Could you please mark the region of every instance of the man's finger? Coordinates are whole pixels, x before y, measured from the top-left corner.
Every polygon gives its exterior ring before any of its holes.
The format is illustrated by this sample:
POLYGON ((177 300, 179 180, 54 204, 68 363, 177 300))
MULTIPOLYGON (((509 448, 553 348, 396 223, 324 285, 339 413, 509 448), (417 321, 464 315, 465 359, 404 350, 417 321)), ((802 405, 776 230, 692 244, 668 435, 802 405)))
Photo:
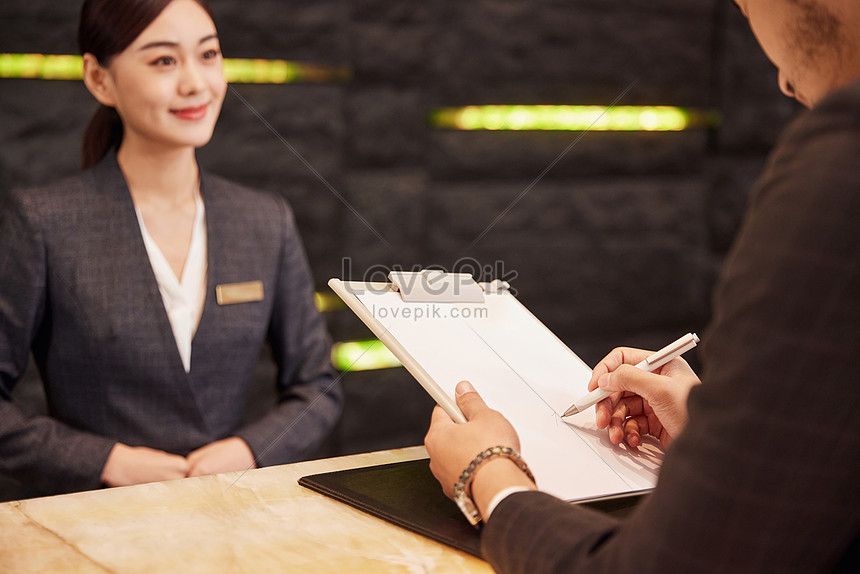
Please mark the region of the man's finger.
POLYGON ((598 385, 598 380, 601 376, 614 371, 624 364, 637 364, 653 353, 652 351, 626 347, 619 347, 614 349, 594 367, 588 387, 589 391, 594 390, 598 385))
POLYGON ((631 401, 623 399, 614 405, 611 416, 611 422, 614 423, 617 421, 621 421, 617 424, 621 424, 629 415, 631 401))
POLYGON ((623 360, 623 356, 620 351, 620 349, 615 349, 596 365, 592 371, 592 375, 587 387, 590 392, 598 387, 598 379, 617 367, 623 360))
POLYGON ((635 416, 627 419, 623 425, 624 439, 627 444, 632 447, 638 447, 641 443, 641 434, 648 432, 647 421, 645 417, 635 416))
POLYGON ((456 388, 456 400, 459 407, 467 420, 471 420, 482 411, 489 409, 483 400, 468 381, 461 381, 456 388))
POLYGON ((600 379, 601 388, 611 392, 626 391, 633 393, 642 397, 650 403, 659 402, 664 396, 667 390, 667 378, 661 375, 648 372, 630 365, 622 365, 608 376, 600 379))
POLYGON ((643 415, 645 411, 645 404, 642 397, 637 395, 625 395, 619 401, 619 405, 623 403, 626 408, 625 417, 631 417, 643 415))
POLYGON ((439 424, 454 424, 453 420, 440 406, 436 405, 431 415, 431 426, 439 424))
POLYGON ((622 392, 618 392, 610 395, 610 396, 596 404, 595 409, 596 416, 595 419, 597 426, 601 429, 606 427, 610 422, 613 414, 618 404, 623 400, 624 396, 622 392))
POLYGON ((607 398, 596 404, 595 411, 595 421, 599 429, 603 429, 610 423, 613 407, 609 398, 607 398))

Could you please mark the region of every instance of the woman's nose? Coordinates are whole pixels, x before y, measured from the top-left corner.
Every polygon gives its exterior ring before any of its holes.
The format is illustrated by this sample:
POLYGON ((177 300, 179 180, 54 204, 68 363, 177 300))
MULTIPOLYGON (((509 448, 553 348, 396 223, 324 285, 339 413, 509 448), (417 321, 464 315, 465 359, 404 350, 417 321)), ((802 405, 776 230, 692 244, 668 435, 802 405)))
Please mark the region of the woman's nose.
POLYGON ((192 94, 197 93, 203 90, 205 85, 201 71, 197 63, 193 62, 189 62, 183 66, 180 89, 183 94, 192 94))

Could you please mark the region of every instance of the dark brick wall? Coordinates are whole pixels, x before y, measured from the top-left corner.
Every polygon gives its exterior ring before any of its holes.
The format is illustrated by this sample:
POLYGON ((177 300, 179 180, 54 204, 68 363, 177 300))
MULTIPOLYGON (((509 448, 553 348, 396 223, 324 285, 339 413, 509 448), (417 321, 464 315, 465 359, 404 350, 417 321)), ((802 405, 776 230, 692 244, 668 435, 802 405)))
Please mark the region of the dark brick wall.
MULTIPOLYGON (((617 344, 657 347, 684 332, 703 329, 709 317, 709 299, 719 265, 737 230, 748 191, 780 131, 799 108, 778 93, 775 70, 760 52, 743 18, 728 0, 530 0, 438 0, 431 3, 382 0, 212 0, 226 56, 278 58, 352 67, 354 74, 350 82, 323 85, 233 86, 322 176, 326 186, 231 92, 212 143, 200 152, 201 163, 230 178, 285 194, 295 209, 319 288, 342 271, 347 256, 353 280, 371 265, 452 265, 465 257, 518 275, 513 282, 521 299, 585 360, 592 364, 617 344), (608 104, 633 83, 621 104, 662 104, 719 109, 724 121, 718 128, 677 133, 588 133, 471 249, 476 238, 580 134, 572 132, 462 132, 428 129, 426 117, 432 107, 499 103, 608 104), (369 229, 328 189, 329 184, 346 198, 374 229, 369 229)), ((80 83, 0 80, 0 189, 52 180, 77 170, 79 138, 94 104, 80 83)), ((334 454, 420 443, 432 404, 404 369, 346 375, 347 406, 342 422, 321 454, 334 454)), ((0 6, 0 52, 74 53, 77 2, 6 0, 0 6)), ((334 339, 363 337, 369 334, 348 311, 328 315, 334 339)), ((259 394, 248 408, 252 415, 267 406, 270 365, 261 361, 259 394)), ((23 403, 38 409, 38 389, 32 381, 18 387, 23 403)))

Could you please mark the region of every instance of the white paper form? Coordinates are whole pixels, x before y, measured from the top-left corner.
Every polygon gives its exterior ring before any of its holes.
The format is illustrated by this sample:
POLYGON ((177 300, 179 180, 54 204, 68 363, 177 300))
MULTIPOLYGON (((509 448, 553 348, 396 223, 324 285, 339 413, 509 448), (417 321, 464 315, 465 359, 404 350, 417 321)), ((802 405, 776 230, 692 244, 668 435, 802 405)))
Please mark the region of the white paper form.
POLYGON ((498 410, 509 419, 519 434, 522 454, 532 470, 541 489, 566 500, 579 500, 611 496, 654 488, 663 452, 654 441, 636 450, 610 445, 605 431, 597 431, 592 409, 563 421, 560 416, 574 401, 585 393, 591 370, 507 291, 485 295, 485 303, 463 305, 440 303, 405 303, 397 292, 364 291, 354 293, 372 315, 425 370, 443 392, 453 397, 456 384, 462 380, 469 380, 491 408, 498 410))

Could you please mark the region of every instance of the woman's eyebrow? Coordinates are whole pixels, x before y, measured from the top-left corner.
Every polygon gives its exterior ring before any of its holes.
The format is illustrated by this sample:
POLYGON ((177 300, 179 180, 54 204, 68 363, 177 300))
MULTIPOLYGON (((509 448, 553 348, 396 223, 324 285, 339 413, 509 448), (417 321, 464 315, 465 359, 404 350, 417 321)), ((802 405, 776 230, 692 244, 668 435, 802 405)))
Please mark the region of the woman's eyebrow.
MULTIPOLYGON (((138 51, 141 51, 157 47, 172 47, 174 48, 179 46, 179 43, 171 41, 154 41, 156 42, 151 42, 141 47, 138 51)), ((198 44, 202 44, 210 40, 219 38, 217 34, 210 34, 200 39, 198 44)))

